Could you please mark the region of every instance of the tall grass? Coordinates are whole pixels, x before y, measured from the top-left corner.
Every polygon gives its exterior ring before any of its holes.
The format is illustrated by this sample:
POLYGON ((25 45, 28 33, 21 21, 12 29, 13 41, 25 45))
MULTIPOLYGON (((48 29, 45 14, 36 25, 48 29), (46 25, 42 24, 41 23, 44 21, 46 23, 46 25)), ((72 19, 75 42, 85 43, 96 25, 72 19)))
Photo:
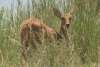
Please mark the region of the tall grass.
POLYGON ((96 3, 98 3, 98 2, 97 0, 93 1, 93 0, 91 1, 87 0, 89 1, 85 0, 85 1, 78 0, 79 2, 80 3, 76 2, 75 1, 76 7, 76 13, 75 11, 76 15, 75 13, 76 17, 75 15, 76 18, 74 24, 75 24, 75 28, 73 25, 72 27, 73 31, 70 32, 74 34, 70 34, 72 35, 71 36, 73 35, 73 38, 72 39, 74 40, 75 50, 81 53, 77 53, 80 54, 84 61, 85 58, 89 58, 88 59, 87 61, 92 60, 92 61, 96 61, 99 59, 95 58, 99 55, 97 55, 98 53, 97 47, 99 44, 99 39, 100 37, 98 36, 99 34, 99 30, 97 26, 97 23, 99 22, 96 22, 98 18, 96 17, 98 13, 98 11, 96 11, 96 3), (78 48, 79 47, 81 48, 78 48))
POLYGON ((3 55, 3 59, 1 58, 2 54, 1 53, 0 55, 0 66, 3 67, 11 67, 9 66, 16 67, 56 67, 60 66, 61 67, 98 67, 97 62, 98 64, 98 52, 97 48, 100 43, 100 35, 99 37, 100 30, 100 26, 99 28, 100 22, 100 14, 99 16, 100 1, 98 0, 74 0, 68 1, 70 0, 39 0, 39 2, 35 1, 36 0, 31 0, 31 2, 28 0, 27 0, 27 4, 23 6, 22 1, 18 0, 17 0, 18 4, 16 7, 17 12, 14 12, 13 5, 13 3, 12 2, 11 9, 5 8, 0 9, 0 50, 3 55), (67 45, 66 46, 66 42, 64 39, 60 46, 55 45, 57 44, 55 40, 54 39, 52 44, 51 42, 51 47, 54 47, 52 48, 51 49, 49 45, 46 46, 44 41, 43 44, 44 45, 39 46, 41 45, 37 44, 38 50, 34 52, 35 51, 30 50, 31 54, 32 52, 32 57, 29 57, 27 61, 24 61, 26 60, 20 58, 20 49, 21 47, 19 34, 20 28, 21 23, 25 20, 31 18, 37 18, 42 20, 47 26, 55 29, 58 30, 60 26, 60 20, 54 16, 53 11, 53 7, 54 7, 58 8, 61 12, 66 14, 67 13, 70 11, 71 7, 73 7, 75 8, 75 12, 73 17, 72 18, 71 24, 70 28, 68 32, 69 37, 68 35, 67 45))

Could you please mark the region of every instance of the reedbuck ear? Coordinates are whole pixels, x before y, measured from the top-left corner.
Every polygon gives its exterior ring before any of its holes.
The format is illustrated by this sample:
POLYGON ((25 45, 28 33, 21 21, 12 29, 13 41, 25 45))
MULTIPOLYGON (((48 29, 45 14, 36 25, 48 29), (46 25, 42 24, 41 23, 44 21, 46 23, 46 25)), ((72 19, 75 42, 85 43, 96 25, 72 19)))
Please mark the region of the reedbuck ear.
POLYGON ((70 14, 73 15, 75 11, 73 7, 72 9, 71 7, 70 14))
POLYGON ((53 7, 53 11, 56 17, 57 16, 60 20, 61 18, 62 13, 61 15, 61 13, 57 8, 53 7))

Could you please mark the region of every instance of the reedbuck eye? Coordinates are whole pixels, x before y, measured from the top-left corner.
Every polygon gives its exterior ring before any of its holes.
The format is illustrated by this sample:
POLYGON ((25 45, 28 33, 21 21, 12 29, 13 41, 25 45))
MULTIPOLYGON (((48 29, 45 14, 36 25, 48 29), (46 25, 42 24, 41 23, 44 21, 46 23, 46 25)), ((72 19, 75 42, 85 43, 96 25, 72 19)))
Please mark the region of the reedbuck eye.
POLYGON ((62 19, 63 20, 64 20, 63 16, 62 19))
POLYGON ((72 19, 70 16, 70 21, 72 19))

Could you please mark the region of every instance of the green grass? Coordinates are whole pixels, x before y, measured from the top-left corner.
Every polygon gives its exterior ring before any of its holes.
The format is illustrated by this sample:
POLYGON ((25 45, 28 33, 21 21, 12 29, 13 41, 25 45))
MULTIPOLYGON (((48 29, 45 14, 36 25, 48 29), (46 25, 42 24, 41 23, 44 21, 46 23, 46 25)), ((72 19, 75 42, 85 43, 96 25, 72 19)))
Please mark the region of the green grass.
POLYGON ((71 1, 71 2, 67 0, 65 1, 61 0, 55 1, 57 0, 39 0, 39 2, 37 2, 34 0, 32 0, 31 5, 29 1, 26 2, 28 3, 24 6, 21 6, 22 4, 20 0, 17 0, 18 4, 16 8, 17 12, 14 12, 13 6, 13 2, 12 4, 12 8, 11 9, 5 8, 0 9, 0 52, 1 50, 0 56, 0 67, 98 67, 98 46, 100 43, 100 21, 99 9, 100 7, 100 1, 98 0, 76 0, 75 2, 72 0, 71 1), (43 43, 41 46, 37 44, 38 50, 34 52, 35 51, 30 50, 32 57, 28 57, 28 59, 26 62, 24 59, 20 58, 21 52, 21 46, 19 34, 20 32, 20 26, 23 21, 30 18, 37 18, 42 20, 47 26, 55 29, 58 30, 60 26, 60 20, 54 16, 53 11, 53 7, 55 7, 59 9, 62 13, 67 13, 70 11, 71 7, 71 6, 75 8, 75 11, 69 31, 68 30, 69 36, 67 42, 67 46, 65 40, 62 42, 60 46, 57 46, 57 44, 55 40, 54 39, 52 44, 51 42, 51 49, 49 45, 46 46, 44 42, 43 43), (3 61, 1 57, 2 55, 1 53, 3 53, 3 54, 3 61), (67 6, 66 4, 67 2, 67 6))

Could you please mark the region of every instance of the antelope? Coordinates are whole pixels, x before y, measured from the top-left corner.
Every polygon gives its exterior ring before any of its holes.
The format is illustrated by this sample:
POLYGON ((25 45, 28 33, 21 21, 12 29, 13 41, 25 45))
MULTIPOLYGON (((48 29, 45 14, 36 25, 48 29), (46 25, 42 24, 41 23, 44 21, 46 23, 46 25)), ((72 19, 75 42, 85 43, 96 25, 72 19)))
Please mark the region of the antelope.
POLYGON ((67 31, 69 27, 71 22, 71 18, 74 12, 73 7, 71 10, 69 14, 61 14, 61 13, 58 9, 54 7, 53 9, 54 15, 60 19, 61 21, 60 29, 57 31, 55 29, 47 27, 41 20, 34 18, 29 19, 22 22, 20 30, 20 34, 21 44, 25 46, 27 48, 29 45, 30 43, 35 50, 38 49, 36 47, 36 43, 35 45, 34 40, 39 44, 42 44, 41 40, 38 35, 37 33, 39 33, 47 42, 47 40, 51 42, 51 33, 53 35, 55 39, 59 40, 63 38, 64 37, 67 41, 67 31))

